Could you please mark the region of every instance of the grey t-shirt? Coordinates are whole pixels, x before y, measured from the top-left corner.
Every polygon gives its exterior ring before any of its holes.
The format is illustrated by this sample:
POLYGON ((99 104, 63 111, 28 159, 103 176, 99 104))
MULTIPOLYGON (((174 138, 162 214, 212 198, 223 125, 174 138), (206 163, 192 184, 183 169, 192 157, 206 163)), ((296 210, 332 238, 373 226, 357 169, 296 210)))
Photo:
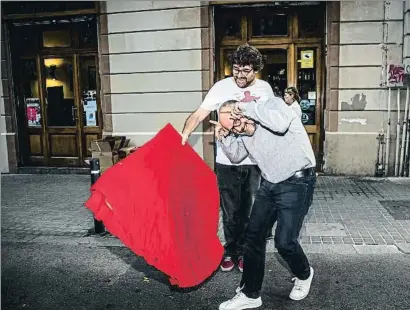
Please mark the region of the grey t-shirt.
POLYGON ((222 149, 227 156, 233 163, 242 161, 247 155, 258 165, 261 170, 263 178, 272 183, 278 183, 283 181, 294 175, 298 171, 303 169, 315 167, 316 163, 314 153, 307 133, 301 121, 292 108, 285 103, 281 98, 272 97, 265 102, 257 104, 253 103, 249 103, 246 105, 239 105, 244 115, 256 121, 256 129, 253 136, 237 135, 230 135, 222 139, 222 149))

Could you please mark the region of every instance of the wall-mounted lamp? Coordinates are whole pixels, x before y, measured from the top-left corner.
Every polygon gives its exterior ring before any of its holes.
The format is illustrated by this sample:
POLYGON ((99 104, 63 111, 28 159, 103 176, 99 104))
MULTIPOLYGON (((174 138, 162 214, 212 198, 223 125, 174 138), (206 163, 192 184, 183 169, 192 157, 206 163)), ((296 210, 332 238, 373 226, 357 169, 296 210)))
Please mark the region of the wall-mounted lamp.
POLYGON ((49 76, 53 79, 51 80, 56 80, 56 70, 57 66, 55 65, 50 65, 49 70, 49 76))

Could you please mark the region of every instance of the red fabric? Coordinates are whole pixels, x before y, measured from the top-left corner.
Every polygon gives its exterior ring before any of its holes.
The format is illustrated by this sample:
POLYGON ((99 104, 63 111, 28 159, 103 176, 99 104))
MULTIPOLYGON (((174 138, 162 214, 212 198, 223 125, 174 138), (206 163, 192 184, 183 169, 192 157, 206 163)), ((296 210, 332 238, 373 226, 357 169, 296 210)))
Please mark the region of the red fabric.
POLYGON ((217 269, 223 254, 223 248, 217 235, 219 214, 219 196, 215 174, 189 145, 181 145, 181 136, 169 123, 156 136, 130 155, 106 171, 91 188, 91 196, 85 205, 93 212, 96 219, 102 220, 108 231, 117 237, 136 254, 143 257, 146 261, 169 276, 171 284, 181 287, 192 287, 201 283, 217 269))

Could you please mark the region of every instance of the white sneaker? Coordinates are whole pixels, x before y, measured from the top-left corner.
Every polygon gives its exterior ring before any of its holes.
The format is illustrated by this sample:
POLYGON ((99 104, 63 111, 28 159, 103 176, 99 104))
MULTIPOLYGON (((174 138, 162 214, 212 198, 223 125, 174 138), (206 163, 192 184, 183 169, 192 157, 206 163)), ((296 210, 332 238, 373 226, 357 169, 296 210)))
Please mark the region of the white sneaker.
POLYGON ((310 267, 310 274, 309 278, 305 280, 301 280, 296 277, 291 280, 295 282, 295 283, 293 288, 289 296, 290 299, 297 301, 304 299, 309 293, 314 273, 314 271, 312 267, 310 267))
POLYGON ((240 292, 236 295, 236 296, 229 300, 224 302, 219 306, 219 310, 235 310, 252 309, 260 307, 262 303, 261 297, 254 299, 246 297, 244 293, 240 292))

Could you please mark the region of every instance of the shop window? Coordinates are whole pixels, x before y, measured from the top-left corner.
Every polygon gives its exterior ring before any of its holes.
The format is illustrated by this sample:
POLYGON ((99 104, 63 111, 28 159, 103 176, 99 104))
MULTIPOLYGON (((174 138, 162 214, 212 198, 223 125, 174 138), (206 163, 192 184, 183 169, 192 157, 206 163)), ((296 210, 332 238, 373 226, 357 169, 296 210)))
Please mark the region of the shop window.
POLYGON ((289 20, 288 15, 284 14, 273 13, 269 13, 269 11, 265 12, 266 10, 260 11, 258 10, 256 15, 252 17, 251 21, 252 35, 253 37, 270 36, 288 36, 289 28, 289 20))
POLYGON ((66 29, 62 30, 54 30, 44 31, 43 34, 43 47, 48 48, 52 48, 69 47, 72 45, 71 42, 71 33, 69 29, 66 29))

